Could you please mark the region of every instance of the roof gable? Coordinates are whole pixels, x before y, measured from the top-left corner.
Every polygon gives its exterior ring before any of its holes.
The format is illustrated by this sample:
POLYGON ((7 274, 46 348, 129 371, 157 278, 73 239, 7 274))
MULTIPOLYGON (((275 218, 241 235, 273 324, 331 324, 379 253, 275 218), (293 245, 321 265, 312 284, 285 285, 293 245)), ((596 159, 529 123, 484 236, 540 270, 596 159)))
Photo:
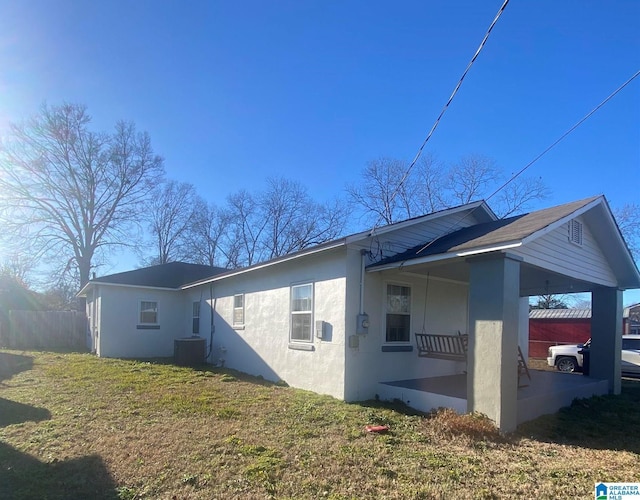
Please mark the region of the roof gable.
POLYGON ((454 231, 369 265, 369 269, 378 271, 390 268, 400 267, 406 263, 417 264, 438 260, 457 258, 497 251, 505 251, 509 249, 519 254, 529 251, 542 239, 573 219, 580 216, 588 225, 591 232, 615 283, 621 289, 640 288, 640 273, 622 236, 604 196, 597 196, 505 219, 479 224, 454 231))
POLYGON ((450 253, 458 255, 475 250, 486 249, 493 249, 510 245, 516 246, 542 232, 556 226, 569 216, 598 199, 598 196, 525 214, 475 225, 454 231, 450 233, 373 264, 372 267, 440 254, 450 253))

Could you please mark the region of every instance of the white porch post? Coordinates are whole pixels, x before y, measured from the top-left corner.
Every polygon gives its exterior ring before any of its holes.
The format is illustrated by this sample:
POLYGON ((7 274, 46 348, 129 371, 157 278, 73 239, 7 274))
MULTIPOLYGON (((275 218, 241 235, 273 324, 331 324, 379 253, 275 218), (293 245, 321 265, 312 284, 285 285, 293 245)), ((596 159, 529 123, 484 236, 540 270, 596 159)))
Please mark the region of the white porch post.
POLYGON ((469 298, 469 342, 467 388, 467 410, 483 413, 493 420, 503 433, 515 430, 517 423, 517 355, 519 318, 520 258, 506 254, 500 254, 469 259, 470 271, 469 298))
POLYGON ((614 288, 601 287, 592 291, 591 347, 590 352, 590 376, 599 379, 607 379, 609 383, 609 392, 613 394, 621 394, 621 372, 622 314, 622 292, 614 288))

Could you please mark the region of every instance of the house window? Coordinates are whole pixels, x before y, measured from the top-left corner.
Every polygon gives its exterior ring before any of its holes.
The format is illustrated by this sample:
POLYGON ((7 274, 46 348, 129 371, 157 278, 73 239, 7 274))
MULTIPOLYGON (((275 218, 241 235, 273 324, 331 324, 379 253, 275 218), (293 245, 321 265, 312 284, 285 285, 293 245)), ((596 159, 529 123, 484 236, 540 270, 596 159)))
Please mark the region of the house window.
POLYGON ((569 241, 577 245, 582 246, 583 242, 583 224, 575 219, 569 222, 569 241))
POLYGON ((192 334, 200 334, 200 301, 194 301, 192 309, 192 334))
POLYGON ((158 303, 155 301, 140 301, 140 311, 139 320, 140 324, 145 325, 154 325, 158 324, 158 303))
POLYGON ((410 287, 398 285, 387 284, 386 317, 386 342, 410 342, 410 327, 411 292, 410 287))
POLYGON ((313 302, 313 284, 305 284, 303 285, 296 285, 291 287, 291 340, 308 342, 312 342, 312 324, 313 302))
POLYGON ((233 326, 240 326, 244 325, 244 294, 236 294, 234 296, 233 319, 233 326))

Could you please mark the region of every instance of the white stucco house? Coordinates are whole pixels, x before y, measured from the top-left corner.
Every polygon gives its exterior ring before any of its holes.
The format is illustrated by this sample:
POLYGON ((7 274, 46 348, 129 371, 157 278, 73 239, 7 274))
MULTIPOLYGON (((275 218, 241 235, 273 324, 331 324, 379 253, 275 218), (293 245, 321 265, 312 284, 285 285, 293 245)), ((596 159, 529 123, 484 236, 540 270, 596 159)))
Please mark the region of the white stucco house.
POLYGON ((573 398, 620 391, 620 359, 622 290, 640 287, 640 275, 603 195, 500 220, 483 201, 472 203, 356 234, 246 268, 229 270, 175 263, 92 279, 79 293, 87 299, 92 349, 101 357, 172 357, 175 339, 196 334, 211 342, 209 362, 349 401, 398 398, 421 411, 447 405, 461 412, 478 411, 490 416, 503 431, 514 430, 517 424, 571 403, 573 398), (532 371, 524 384, 518 381, 518 346, 526 359, 528 342, 528 297, 545 293, 591 292, 593 309, 591 369, 590 377, 532 371), (464 338, 464 352, 451 352, 443 345, 425 349, 423 333, 437 341, 464 338))

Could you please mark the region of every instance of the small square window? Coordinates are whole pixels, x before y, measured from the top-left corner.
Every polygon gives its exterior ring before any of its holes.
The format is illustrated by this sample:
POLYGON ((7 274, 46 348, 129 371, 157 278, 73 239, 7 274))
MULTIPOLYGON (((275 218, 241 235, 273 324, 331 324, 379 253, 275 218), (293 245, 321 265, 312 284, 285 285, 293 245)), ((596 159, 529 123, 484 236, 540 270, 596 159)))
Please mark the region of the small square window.
POLYGON ((140 311, 139 320, 140 324, 158 324, 158 303, 155 301, 140 301, 140 311))

